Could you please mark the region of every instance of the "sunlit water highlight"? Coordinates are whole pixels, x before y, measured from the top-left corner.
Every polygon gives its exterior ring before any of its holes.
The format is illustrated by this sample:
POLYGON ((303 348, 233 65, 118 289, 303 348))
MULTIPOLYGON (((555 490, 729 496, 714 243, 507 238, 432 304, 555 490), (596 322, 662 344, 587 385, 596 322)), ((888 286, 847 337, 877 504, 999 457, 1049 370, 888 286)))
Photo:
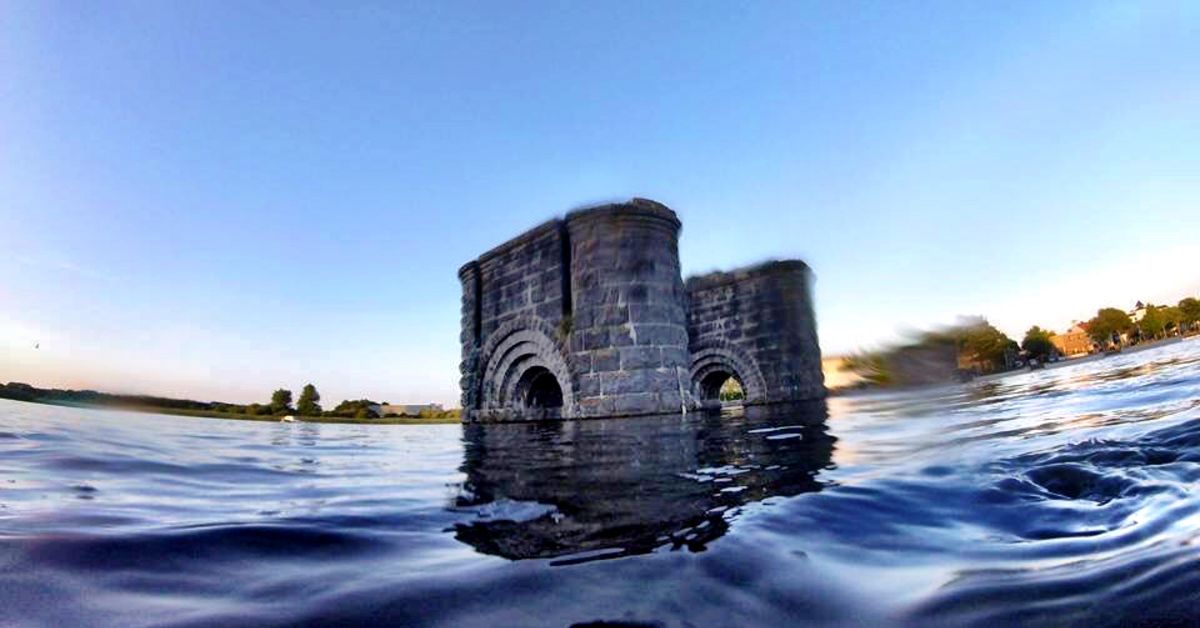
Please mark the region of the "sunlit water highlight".
POLYGON ((673 626, 820 624, 1072 624, 1193 623, 1200 615, 1200 340, 985 383, 831 399, 824 407, 796 408, 785 416, 698 417, 496 426, 381 426, 255 423, 62 408, 0 401, 0 625, 276 625, 336 623, 459 626, 560 626, 601 621, 673 626))

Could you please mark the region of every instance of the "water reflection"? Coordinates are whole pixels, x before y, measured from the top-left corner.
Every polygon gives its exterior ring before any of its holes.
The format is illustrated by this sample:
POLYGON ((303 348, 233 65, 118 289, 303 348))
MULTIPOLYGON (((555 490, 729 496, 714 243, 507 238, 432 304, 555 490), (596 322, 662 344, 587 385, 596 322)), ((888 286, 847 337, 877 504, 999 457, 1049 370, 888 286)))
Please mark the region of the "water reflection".
POLYGON ((452 506, 468 519, 455 525, 456 538, 484 553, 512 559, 556 558, 555 565, 648 553, 659 548, 699 550, 724 534, 741 506, 776 496, 784 497, 822 490, 818 474, 831 463, 835 439, 826 432, 827 409, 823 401, 783 408, 752 408, 732 414, 499 425, 468 424, 463 427, 465 480, 452 506))

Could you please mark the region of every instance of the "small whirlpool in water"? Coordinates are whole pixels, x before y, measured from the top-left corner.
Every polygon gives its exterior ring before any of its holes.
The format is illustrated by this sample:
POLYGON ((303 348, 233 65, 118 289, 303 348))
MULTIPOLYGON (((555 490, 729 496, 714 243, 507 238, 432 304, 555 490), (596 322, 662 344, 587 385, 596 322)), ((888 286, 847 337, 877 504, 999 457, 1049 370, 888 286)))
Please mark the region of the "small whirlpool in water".
POLYGON ((0 625, 172 626, 338 624, 444 626, 1088 625, 1193 624, 1200 613, 1200 341, 1191 341, 985 382, 914 391, 855 395, 775 412, 513 425, 387 426, 242 422, 55 407, 0 401, 0 625))

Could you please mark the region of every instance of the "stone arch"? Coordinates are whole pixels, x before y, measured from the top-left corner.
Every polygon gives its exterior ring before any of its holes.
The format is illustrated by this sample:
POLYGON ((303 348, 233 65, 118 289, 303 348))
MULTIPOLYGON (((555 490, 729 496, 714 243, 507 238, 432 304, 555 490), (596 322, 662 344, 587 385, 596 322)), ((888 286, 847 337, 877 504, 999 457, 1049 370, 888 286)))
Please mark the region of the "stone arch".
POLYGON ((737 378, 743 389, 746 404, 766 403, 766 387, 764 379, 755 361, 748 353, 731 343, 719 341, 707 341, 691 348, 692 358, 690 373, 690 379, 697 395, 702 396, 702 382, 718 373, 724 373, 737 378))
POLYGON ((575 379, 564 342, 557 338, 557 332, 549 323, 537 316, 527 315, 509 320, 489 335, 480 352, 477 398, 478 407, 485 411, 507 411, 519 416, 524 412, 527 418, 539 418, 527 412, 525 390, 520 387, 530 385, 529 375, 533 372, 551 375, 560 390, 562 405, 558 416, 570 417, 575 415, 575 379))

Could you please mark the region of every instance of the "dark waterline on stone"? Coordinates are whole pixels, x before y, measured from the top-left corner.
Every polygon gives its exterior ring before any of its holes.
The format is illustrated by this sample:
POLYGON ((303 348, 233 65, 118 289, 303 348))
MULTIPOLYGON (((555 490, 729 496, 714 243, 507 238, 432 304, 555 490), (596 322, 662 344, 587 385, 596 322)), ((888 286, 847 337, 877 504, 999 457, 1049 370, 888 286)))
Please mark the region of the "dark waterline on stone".
MULTIPOLYGON (((1200 341, 1186 343, 982 384, 834 399, 776 415, 658 417, 539 424, 394 426, 251 423, 62 408, 0 401, 0 625, 279 625, 327 623, 469 626, 568 625, 602 621, 667 625, 895 624, 930 625, 1192 623, 1200 613, 1200 408, 1200 341)), ((540 403, 554 404, 554 390, 530 381, 540 403)))

